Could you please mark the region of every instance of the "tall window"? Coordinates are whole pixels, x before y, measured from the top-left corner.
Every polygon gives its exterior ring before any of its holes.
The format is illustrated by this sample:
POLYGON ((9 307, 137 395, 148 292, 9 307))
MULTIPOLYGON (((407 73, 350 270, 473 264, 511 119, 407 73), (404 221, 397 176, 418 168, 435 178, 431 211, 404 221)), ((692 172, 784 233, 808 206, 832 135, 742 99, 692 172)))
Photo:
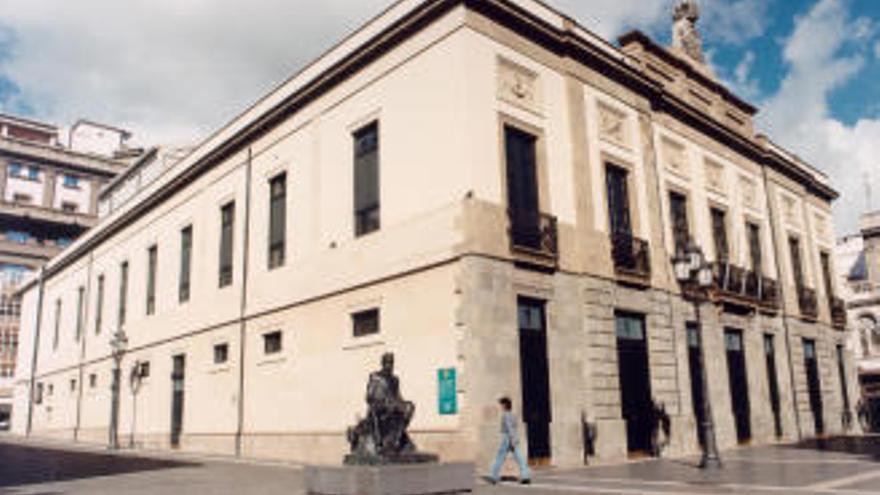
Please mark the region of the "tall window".
POLYGON ((380 229, 379 153, 379 130, 378 123, 374 122, 354 133, 354 196, 355 236, 361 236, 380 229))
POLYGON ((716 261, 725 262, 729 259, 729 248, 727 236, 726 211, 719 208, 711 208, 710 211, 716 257, 716 261))
POLYGON ((759 275, 763 272, 763 256, 760 229, 760 227, 756 224, 749 222, 746 225, 749 248, 753 272, 759 275))
POLYGON ((609 164, 606 167, 606 176, 607 198, 609 215, 610 229, 612 234, 631 235, 632 232, 627 181, 628 181, 628 172, 624 169, 620 167, 609 164))
POLYGON ((672 230, 676 253, 683 252, 686 248, 690 238, 689 229, 687 207, 687 197, 677 192, 670 192, 670 210, 672 230))
POLYGON ((540 224, 540 215, 537 161, 537 136, 512 126, 505 126, 504 130, 508 207, 510 216, 512 241, 515 245, 540 250, 542 238, 540 224))
POLYGON ((221 208, 221 227, 220 246, 219 269, 219 286, 222 288, 231 284, 233 276, 233 235, 235 208, 235 202, 233 201, 228 203, 221 208))
POLYGON ((820 253, 820 259, 826 293, 826 297, 833 298, 835 294, 831 268, 830 254, 824 251, 820 253))
POLYGON ((75 339, 78 343, 82 335, 82 332, 84 321, 85 288, 81 286, 78 288, 77 299, 76 330, 75 339))
POLYGON ((53 340, 53 349, 58 349, 61 320, 62 303, 61 299, 56 299, 55 312, 54 331, 53 340))
POLYGON ((789 244, 792 269, 796 288, 800 291, 805 288, 803 268, 801 258, 801 251, 799 239, 795 237, 789 237, 789 244))
POLYGON ((125 323, 126 319, 127 291, 128 283, 128 273, 129 265, 127 261, 121 263, 120 268, 119 300, 118 313, 118 324, 121 330, 125 323))
POLYGON ((286 173, 282 173, 272 179, 269 184, 270 192, 269 219, 269 244, 268 261, 269 269, 275 268, 283 265, 285 258, 286 214, 286 186, 287 178, 286 173))
POLYGON ((96 335, 100 334, 102 329, 103 311, 105 280, 104 274, 98 276, 97 283, 96 308, 95 311, 95 333, 96 335))
POLYGON ((148 269, 147 276, 146 299, 146 312, 149 316, 155 314, 156 296, 156 281, 158 248, 155 244, 148 249, 148 269))
POLYGON ((193 232, 192 226, 187 226, 181 230, 180 236, 181 242, 180 274, 179 275, 179 302, 182 303, 189 301, 190 297, 191 273, 191 268, 193 232))

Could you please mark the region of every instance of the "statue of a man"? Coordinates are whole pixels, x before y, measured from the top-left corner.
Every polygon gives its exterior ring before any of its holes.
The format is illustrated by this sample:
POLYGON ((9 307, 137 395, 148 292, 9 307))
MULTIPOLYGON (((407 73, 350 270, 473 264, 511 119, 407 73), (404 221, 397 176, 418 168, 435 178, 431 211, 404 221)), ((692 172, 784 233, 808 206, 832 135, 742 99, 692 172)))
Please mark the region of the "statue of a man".
POLYGON ((702 40, 696 26, 700 16, 699 7, 695 0, 680 0, 674 9, 673 16, 673 48, 679 50, 695 61, 702 64, 705 63, 705 59, 702 46, 702 40))
POLYGON ((368 419, 374 422, 376 433, 375 439, 377 448, 382 455, 392 455, 410 452, 415 449, 406 432, 415 410, 414 404, 403 399, 400 392, 399 379, 394 373, 394 355, 390 353, 383 354, 381 369, 370 374, 367 386, 366 401, 368 405, 368 419))

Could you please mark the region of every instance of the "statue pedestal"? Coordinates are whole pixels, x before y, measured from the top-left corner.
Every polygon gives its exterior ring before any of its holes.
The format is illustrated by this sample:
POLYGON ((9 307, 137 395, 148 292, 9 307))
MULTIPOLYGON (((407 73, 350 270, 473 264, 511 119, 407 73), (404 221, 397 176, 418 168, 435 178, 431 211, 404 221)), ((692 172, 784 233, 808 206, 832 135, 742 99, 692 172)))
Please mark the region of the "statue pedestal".
POLYGON ((428 463, 426 464, 415 464, 368 466, 310 466, 305 469, 306 492, 311 495, 426 495, 455 494, 471 492, 474 486, 475 469, 473 463, 428 463))

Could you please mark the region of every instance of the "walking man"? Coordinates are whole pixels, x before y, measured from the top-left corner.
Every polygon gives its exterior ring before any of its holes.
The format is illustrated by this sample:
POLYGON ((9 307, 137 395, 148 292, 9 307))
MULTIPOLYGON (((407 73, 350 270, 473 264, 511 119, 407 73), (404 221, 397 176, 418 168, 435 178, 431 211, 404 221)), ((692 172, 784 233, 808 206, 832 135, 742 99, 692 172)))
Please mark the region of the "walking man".
POLYGON ((489 479, 490 483, 495 484, 499 481, 501 468, 508 454, 512 453, 519 466, 521 484, 531 484, 531 474, 528 466, 520 448, 517 423, 517 419, 512 410, 512 401, 507 397, 502 397, 498 402, 502 411, 501 422, 501 440, 499 450, 494 463, 491 468, 491 473, 489 479))

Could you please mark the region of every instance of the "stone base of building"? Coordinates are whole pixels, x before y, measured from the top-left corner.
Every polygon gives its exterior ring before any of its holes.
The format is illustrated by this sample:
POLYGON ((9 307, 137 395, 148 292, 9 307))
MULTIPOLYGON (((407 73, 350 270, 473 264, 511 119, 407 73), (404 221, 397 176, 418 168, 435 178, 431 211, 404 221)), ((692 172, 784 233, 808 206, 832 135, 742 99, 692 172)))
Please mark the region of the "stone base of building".
POLYGON ((305 472, 307 494, 313 495, 434 495, 467 493, 473 491, 474 481, 474 465, 470 463, 399 465, 370 467, 362 466, 327 467, 308 467, 305 472))

